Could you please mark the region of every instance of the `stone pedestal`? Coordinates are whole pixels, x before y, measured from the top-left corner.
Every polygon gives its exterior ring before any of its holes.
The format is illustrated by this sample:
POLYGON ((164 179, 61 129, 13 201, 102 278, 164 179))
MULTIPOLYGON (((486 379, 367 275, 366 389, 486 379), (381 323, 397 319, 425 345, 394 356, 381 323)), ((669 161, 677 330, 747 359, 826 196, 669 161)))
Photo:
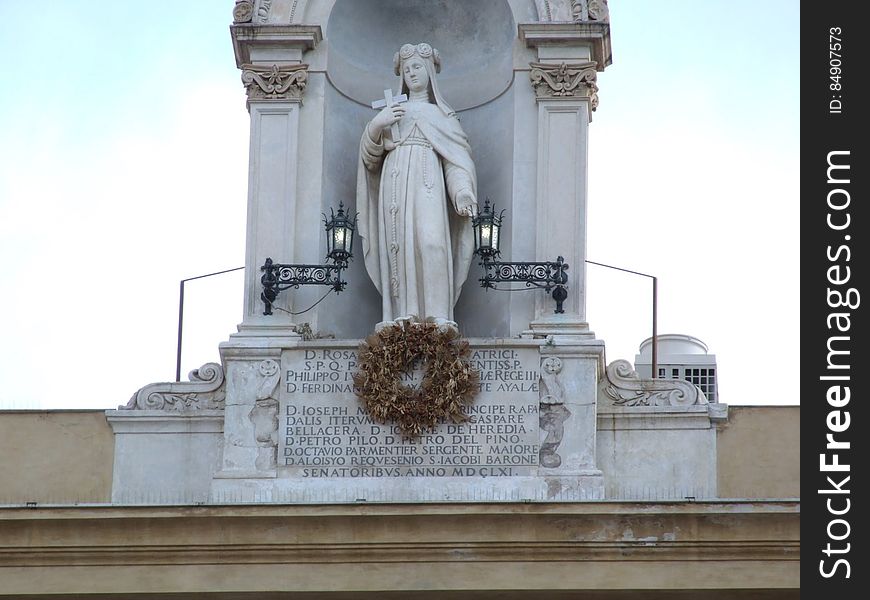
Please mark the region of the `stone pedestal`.
POLYGON ((588 328, 586 314, 586 266, 588 127, 598 101, 597 74, 610 64, 610 37, 606 3, 562 0, 483 2, 403 0, 303 1, 237 2, 231 34, 251 121, 244 314, 238 332, 220 347, 222 365, 207 365, 191 374, 191 382, 151 384, 138 391, 127 405, 107 414, 117 437, 113 501, 137 503, 154 501, 336 503, 371 502, 552 502, 594 500, 651 490, 654 496, 716 494, 716 426, 728 413, 686 382, 639 379, 628 364, 617 361, 605 369, 604 344, 588 328), (505 261, 554 261, 561 255, 570 266, 564 314, 554 315, 552 298, 542 291, 490 296, 474 285, 480 271, 473 265, 455 310, 459 327, 471 337, 471 363, 481 374, 480 390, 461 423, 443 423, 417 438, 405 438, 394 424, 373 422, 352 389, 359 339, 373 331, 381 302, 365 271, 360 249, 347 270, 348 292, 325 301, 301 318, 290 314, 316 303, 325 288, 311 286, 280 293, 272 316, 262 315, 260 268, 268 256, 277 263, 322 264, 325 246, 320 214, 355 197, 357 151, 362 130, 373 115, 370 104, 393 79, 390 58, 402 43, 423 41, 440 48, 451 70, 440 89, 458 115, 473 149, 480 204, 487 196, 510 213, 502 236, 505 261))
MULTIPOLYGON (((221 346, 227 370, 227 392, 222 465, 212 482, 209 498, 214 502, 254 501, 297 502, 553 501, 602 499, 602 473, 596 467, 596 390, 603 367, 603 345, 599 342, 532 339, 472 339, 470 362, 481 375, 479 394, 466 411, 467 423, 443 423, 417 437, 405 437, 395 424, 374 422, 354 393, 352 378, 357 369, 357 340, 324 340, 288 342, 265 350, 228 343, 221 346)), ((422 379, 421 369, 409 381, 422 379)))

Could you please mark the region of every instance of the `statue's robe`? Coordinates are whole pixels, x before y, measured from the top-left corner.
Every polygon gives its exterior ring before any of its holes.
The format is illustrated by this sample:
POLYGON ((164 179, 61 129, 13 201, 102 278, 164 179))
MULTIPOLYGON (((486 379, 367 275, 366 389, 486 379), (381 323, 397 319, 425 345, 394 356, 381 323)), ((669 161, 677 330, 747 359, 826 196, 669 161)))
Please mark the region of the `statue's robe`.
POLYGON ((385 129, 381 140, 374 141, 367 126, 361 138, 357 184, 358 229, 362 242, 366 268, 381 295, 384 321, 410 316, 453 320, 453 309, 469 270, 473 252, 472 218, 458 214, 455 198, 463 190, 468 190, 477 198, 476 174, 467 138, 455 116, 445 114, 437 104, 411 101, 404 104, 406 113, 398 123, 399 140, 391 140, 389 128, 385 129))

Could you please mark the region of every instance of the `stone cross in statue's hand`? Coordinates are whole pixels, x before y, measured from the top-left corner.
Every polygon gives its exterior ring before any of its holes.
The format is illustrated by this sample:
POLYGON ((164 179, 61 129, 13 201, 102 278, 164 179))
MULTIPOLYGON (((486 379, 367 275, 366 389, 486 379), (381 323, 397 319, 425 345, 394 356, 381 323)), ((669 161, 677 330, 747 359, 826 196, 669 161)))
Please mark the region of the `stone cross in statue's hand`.
MULTIPOLYGON (((375 101, 371 103, 372 109, 380 109, 395 104, 406 102, 408 99, 406 94, 401 94, 393 97, 391 89, 386 89, 384 92, 384 99, 375 101)), ((391 135, 393 141, 398 142, 399 138, 399 132, 397 123, 393 123, 390 127, 391 135)))

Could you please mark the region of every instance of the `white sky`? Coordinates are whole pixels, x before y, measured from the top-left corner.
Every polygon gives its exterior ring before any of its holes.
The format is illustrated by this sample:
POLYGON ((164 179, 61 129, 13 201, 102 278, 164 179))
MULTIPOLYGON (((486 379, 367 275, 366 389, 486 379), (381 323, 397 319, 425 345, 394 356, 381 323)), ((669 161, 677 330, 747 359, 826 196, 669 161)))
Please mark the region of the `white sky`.
MULTIPOLYGON (((114 408, 147 383, 174 380, 179 280, 244 264, 248 116, 228 31, 233 1, 91 3, 80 0, 56 0, 33 4, 0 1, 0 55, 7 57, 0 83, 0 367, 0 408, 114 408)), ((599 78, 601 103, 590 128, 588 259, 656 275, 659 279, 659 333, 686 333, 703 339, 718 358, 720 400, 732 404, 798 404, 799 340, 799 2, 795 0, 611 0, 613 63, 599 78)), ((634 359, 638 344, 651 334, 651 286, 648 279, 589 266, 587 317, 594 332, 607 343, 607 360, 634 359)), ((242 318, 242 275, 238 272, 186 284, 183 373, 218 358, 218 347, 242 318)))

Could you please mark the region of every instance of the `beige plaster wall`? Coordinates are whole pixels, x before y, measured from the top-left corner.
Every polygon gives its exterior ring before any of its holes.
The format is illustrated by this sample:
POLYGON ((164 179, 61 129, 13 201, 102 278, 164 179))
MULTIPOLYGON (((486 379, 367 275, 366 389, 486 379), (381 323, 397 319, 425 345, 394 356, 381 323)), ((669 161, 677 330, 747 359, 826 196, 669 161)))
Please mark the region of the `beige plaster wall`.
MULTIPOLYGON (((0 456, 8 457, 0 462, 0 503, 11 504, 30 502, 49 503, 108 502, 110 498, 114 447, 112 432, 102 410, 84 411, 0 411, 0 456)), ((732 406, 729 410, 729 421, 718 434, 718 490, 721 498, 784 498, 799 497, 800 406, 732 406)))
POLYGON ((730 406, 728 423, 720 429, 717 440, 718 460, 718 495, 722 498, 794 498, 800 496, 800 406, 730 406))
POLYGON ((0 462, 0 504, 14 504, 30 502, 45 503, 65 503, 108 502, 110 498, 114 449, 113 435, 102 410, 61 411, 0 411, 0 456, 4 457, 0 462))

